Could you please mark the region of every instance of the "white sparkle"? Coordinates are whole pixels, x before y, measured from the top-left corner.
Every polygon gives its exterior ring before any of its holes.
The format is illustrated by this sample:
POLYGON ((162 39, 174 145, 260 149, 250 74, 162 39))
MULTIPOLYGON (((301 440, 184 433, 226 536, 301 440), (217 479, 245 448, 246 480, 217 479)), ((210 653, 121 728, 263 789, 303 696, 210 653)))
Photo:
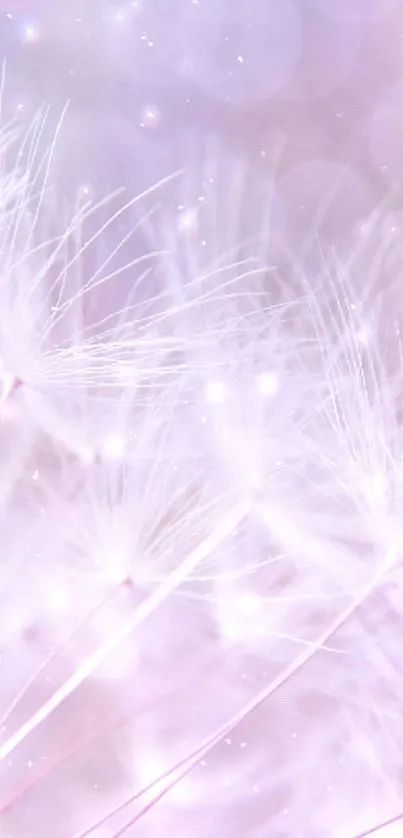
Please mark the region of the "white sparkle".
POLYGON ((22 35, 23 39, 26 43, 33 43, 38 41, 40 35, 40 31, 38 27, 33 23, 29 23, 24 26, 22 35))

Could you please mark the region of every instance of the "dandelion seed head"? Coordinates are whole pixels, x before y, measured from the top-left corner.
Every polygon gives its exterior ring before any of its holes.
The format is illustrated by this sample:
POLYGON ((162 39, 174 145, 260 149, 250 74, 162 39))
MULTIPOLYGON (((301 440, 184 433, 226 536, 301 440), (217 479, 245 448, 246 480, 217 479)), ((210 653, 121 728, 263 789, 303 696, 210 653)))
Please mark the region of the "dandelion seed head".
MULTIPOLYGON (((0 319, 2 393, 0 511, 1 554, 0 561, 0 822, 13 835, 31 834, 54 838, 61 811, 68 835, 168 834, 241 834, 305 834, 333 838, 357 833, 388 812, 400 788, 400 690, 402 445, 399 412, 401 358, 399 333, 388 334, 389 296, 380 303, 378 289, 354 287, 354 261, 344 267, 325 253, 324 275, 292 269, 286 257, 275 270, 265 225, 263 239, 242 237, 244 204, 239 176, 230 178, 231 200, 221 216, 216 207, 222 192, 217 172, 204 172, 186 199, 167 196, 169 224, 148 215, 149 194, 127 204, 84 205, 43 243, 44 197, 21 226, 13 207, 5 235, 14 245, 0 281, 5 303, 0 319), (123 257, 134 228, 141 230, 128 268, 123 257), (363 785, 374 802, 372 810, 360 803, 363 785), (124 248, 120 225, 130 215, 124 248), (151 242, 140 248, 145 228, 151 242)), ((164 202, 164 184, 157 185, 158 201, 164 202)))

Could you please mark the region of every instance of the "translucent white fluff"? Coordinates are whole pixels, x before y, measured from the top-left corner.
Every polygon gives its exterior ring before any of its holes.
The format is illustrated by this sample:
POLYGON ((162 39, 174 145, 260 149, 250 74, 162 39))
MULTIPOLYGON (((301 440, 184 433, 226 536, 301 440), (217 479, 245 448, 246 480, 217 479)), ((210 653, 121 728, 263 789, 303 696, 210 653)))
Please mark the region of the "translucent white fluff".
MULTIPOLYGON (((400 335, 401 305, 395 291, 400 273, 390 282, 382 265, 363 293, 360 284, 367 244, 341 266, 330 253, 320 276, 308 276, 282 252, 282 268, 276 267, 267 231, 233 246, 230 229, 220 253, 211 245, 209 189, 190 225, 178 226, 169 200, 167 217, 150 217, 147 195, 108 211, 107 222, 98 222, 101 207, 75 208, 69 223, 56 212, 57 231, 49 230, 49 195, 54 187, 48 165, 36 172, 30 155, 30 169, 4 174, 0 220, 0 354, 2 382, 0 517, 0 832, 9 838, 107 838, 175 835, 179 838, 345 838, 401 835, 402 718, 402 557, 403 443, 400 416, 403 374, 400 335), (117 241, 115 219, 128 228, 117 241)), ((166 184, 157 185, 162 203, 166 184)))

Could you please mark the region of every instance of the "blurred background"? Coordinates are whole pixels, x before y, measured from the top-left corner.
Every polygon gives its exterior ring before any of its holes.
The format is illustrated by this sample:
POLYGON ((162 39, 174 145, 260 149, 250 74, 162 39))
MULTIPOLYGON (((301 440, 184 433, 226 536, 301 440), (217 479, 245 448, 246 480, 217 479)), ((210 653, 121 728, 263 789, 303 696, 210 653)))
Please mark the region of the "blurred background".
POLYGON ((103 194, 123 184, 131 195, 187 165, 193 173, 209 157, 224 166, 244 165, 249 192, 245 198, 250 208, 270 194, 273 222, 281 225, 291 245, 316 224, 324 241, 341 245, 354 240, 365 218, 385 200, 395 222, 403 207, 403 0, 238 0, 72 0, 68 3, 40 0, 0 0, 0 50, 5 63, 3 114, 28 123, 42 106, 50 109, 43 142, 50 141, 67 102, 56 157, 61 186, 103 194))
MULTIPOLYGON (((46 156, 53 141, 52 176, 60 203, 83 195, 97 200, 122 187, 127 200, 180 170, 184 172, 180 187, 168 196, 169 221, 191 226, 194 209, 208 198, 220 209, 208 222, 219 252, 243 237, 260 231, 271 240, 274 234, 305 262, 310 236, 320 254, 333 247, 342 257, 371 239, 359 278, 365 286, 375 246, 395 241, 389 261, 394 271, 402 256, 403 200, 403 0, 121 0, 0 0, 0 55, 4 67, 1 103, 3 122, 16 121, 25 130, 40 116, 36 143, 46 156), (374 236, 370 216, 381 219, 374 236)), ((100 804, 90 796, 99 786, 88 779, 89 798, 83 777, 88 767, 63 768, 61 779, 51 777, 45 794, 34 791, 30 810, 24 811, 24 783, 33 765, 23 749, 7 779, 23 801, 8 834, 55 837, 54 823, 67 838, 78 834, 87 816, 81 796, 97 815, 100 804), (67 802, 60 818, 59 797, 53 792, 59 782, 67 802), (72 811, 70 800, 79 801, 80 812, 72 811), (36 821, 26 825, 36 806, 36 821)), ((273 718, 269 707, 266 732, 275 728, 288 744, 289 761, 296 773, 308 765, 307 777, 317 776, 317 750, 311 748, 308 720, 332 718, 333 701, 309 695, 299 708, 292 683, 273 718), (299 725, 302 758, 297 763, 289 733, 294 711, 299 725)), ((267 763, 256 749, 256 763, 236 807, 233 793, 217 785, 216 798, 226 817, 226 834, 267 836, 267 799, 257 802, 252 822, 248 794, 255 793, 255 774, 267 780, 267 763)), ((109 694, 88 683, 65 712, 80 720, 76 739, 115 709, 117 691, 112 687, 109 694)), ((355 812, 357 762, 343 763, 336 748, 324 737, 323 749, 332 750, 336 793, 321 815, 337 830, 341 784, 346 807, 355 812)), ((100 759, 96 750, 89 757, 101 775, 102 805, 108 788, 125 790, 122 765, 115 765, 115 753, 126 750, 126 737, 118 731, 109 751, 109 739, 100 759)), ((187 837, 199 822, 205 836, 216 838, 217 823, 200 810, 194 820, 175 821, 175 834, 187 837)), ((145 697, 171 677, 163 645, 158 668, 146 667, 145 697)), ((299 813, 306 810, 305 785, 297 783, 293 838, 308 835, 299 813)), ((280 792, 272 807, 289 816, 279 764, 285 753, 271 744, 270 754, 279 776, 280 792)), ((54 716, 48 730, 56 745, 71 732, 62 716, 54 716)), ((122 228, 110 226, 97 245, 106 261, 113 237, 123 237, 122 228)), ((192 706, 196 706, 198 678, 184 698, 189 714, 189 729, 194 733, 192 706)), ((140 234, 122 247, 119 257, 131 261, 139 243, 140 234)), ((228 683, 233 683, 244 665, 228 656, 228 683)), ((141 712, 134 722, 136 747, 147 732, 141 712)), ((237 772, 236 758, 220 754, 217 763, 237 772)), ((141 754, 142 785, 154 771, 141 754)), ((252 736, 246 721, 239 747, 243 751, 252 736)), ((206 694, 206 704, 214 719, 216 695, 206 694)), ((163 815, 157 836, 170 834, 163 815)), ((371 824, 384 817, 383 813, 366 813, 371 824)), ((323 838, 324 827, 318 816, 318 832, 309 836, 323 838)), ((167 631, 157 629, 172 647, 169 622, 167 631)), ((149 838, 148 820, 143 830, 130 833, 149 838)), ((241 690, 257 692, 253 678, 241 690)), ((119 310, 118 289, 113 285, 114 307, 119 310)), ((222 681, 206 678, 209 690, 222 681)), ((401 766, 399 750, 396 771, 400 784, 401 766)), ((110 311, 111 297, 105 290, 105 304, 110 311)), ((291 835, 286 826, 275 838, 291 835)), ((206 662, 210 666, 210 645, 206 644, 206 662)), ((215 727, 205 715, 206 730, 215 727)), ((130 705, 131 691, 121 701, 130 705)), ((236 698, 228 691, 229 707, 236 698)), ((223 753, 230 739, 219 745, 223 753)), ((258 675, 266 683, 267 671, 258 675)), ((16 669, 13 655, 10 670, 16 669)))

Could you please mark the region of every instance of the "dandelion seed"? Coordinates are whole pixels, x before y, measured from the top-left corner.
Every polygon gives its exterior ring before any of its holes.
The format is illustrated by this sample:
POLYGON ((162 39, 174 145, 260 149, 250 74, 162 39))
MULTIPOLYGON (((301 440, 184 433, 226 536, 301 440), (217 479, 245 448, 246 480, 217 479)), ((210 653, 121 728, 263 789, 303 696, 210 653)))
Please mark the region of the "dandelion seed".
POLYGON ((204 171, 191 194, 199 196, 195 216, 187 199, 167 197, 170 230, 148 206, 153 191, 125 204, 117 194, 96 206, 83 193, 68 222, 48 226, 51 150, 35 169, 35 153, 41 145, 44 117, 37 117, 17 154, 20 164, 28 150, 29 170, 4 176, 0 212, 0 354, 1 358, 0 491, 0 830, 17 838, 27 833, 54 838, 60 825, 75 838, 143 834, 208 835, 218 823, 221 836, 283 834, 286 814, 287 833, 339 838, 380 823, 401 780, 401 635, 403 604, 401 569, 402 435, 398 413, 403 359, 398 331, 388 328, 393 294, 375 282, 361 297, 352 259, 345 270, 328 257, 322 275, 302 277, 302 270, 269 272, 268 216, 258 210, 259 229, 246 236, 259 193, 246 206, 239 171, 222 184, 222 171, 204 171), (134 230, 150 243, 126 265, 134 230), (363 311, 371 331, 362 328, 356 314, 363 311), (126 236, 121 225, 130 217, 126 236))

